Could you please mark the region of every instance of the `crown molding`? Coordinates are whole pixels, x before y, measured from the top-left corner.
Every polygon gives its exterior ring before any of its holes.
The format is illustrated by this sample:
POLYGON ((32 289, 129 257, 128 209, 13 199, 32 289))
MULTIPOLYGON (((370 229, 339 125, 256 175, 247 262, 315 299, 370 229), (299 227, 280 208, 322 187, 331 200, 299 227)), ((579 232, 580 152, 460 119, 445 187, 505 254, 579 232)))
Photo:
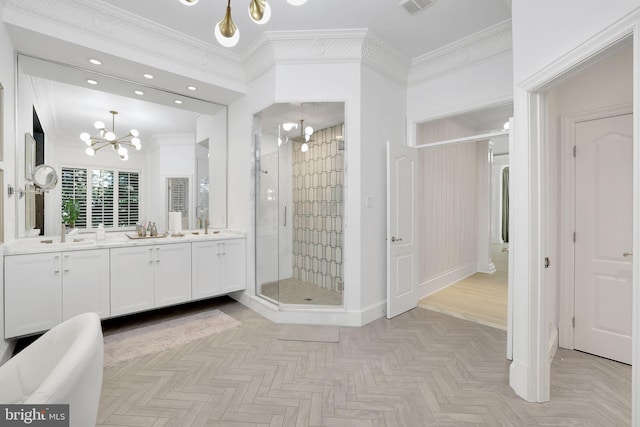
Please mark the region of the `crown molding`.
POLYGON ((198 70, 213 74, 243 84, 245 83, 245 75, 239 55, 222 48, 176 31, 145 18, 114 7, 101 0, 0 0, 4 4, 4 8, 28 17, 45 20, 69 30, 123 46, 198 70))
POLYGON ((408 81, 409 87, 450 72, 484 62, 492 58, 505 54, 511 53, 512 45, 511 18, 493 26, 414 59, 411 64, 408 81))
POLYGON ((410 60, 401 55, 382 39, 370 30, 366 29, 353 29, 347 30, 337 29, 335 30, 318 30, 266 32, 248 48, 243 58, 248 80, 252 81, 276 65, 291 64, 364 63, 384 75, 396 81, 406 83, 410 60))

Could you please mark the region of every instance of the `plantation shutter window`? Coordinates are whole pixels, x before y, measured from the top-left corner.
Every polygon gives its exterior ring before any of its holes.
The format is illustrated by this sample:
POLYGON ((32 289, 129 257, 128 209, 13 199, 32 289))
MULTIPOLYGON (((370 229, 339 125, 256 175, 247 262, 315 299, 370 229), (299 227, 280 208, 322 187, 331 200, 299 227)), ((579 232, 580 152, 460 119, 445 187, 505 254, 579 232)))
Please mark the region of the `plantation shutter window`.
POLYGON ((79 228, 96 228, 99 224, 103 224, 105 228, 128 227, 134 227, 139 220, 140 214, 140 199, 139 172, 68 167, 63 167, 61 174, 61 206, 67 199, 76 199, 80 208, 80 214, 75 226, 79 228))

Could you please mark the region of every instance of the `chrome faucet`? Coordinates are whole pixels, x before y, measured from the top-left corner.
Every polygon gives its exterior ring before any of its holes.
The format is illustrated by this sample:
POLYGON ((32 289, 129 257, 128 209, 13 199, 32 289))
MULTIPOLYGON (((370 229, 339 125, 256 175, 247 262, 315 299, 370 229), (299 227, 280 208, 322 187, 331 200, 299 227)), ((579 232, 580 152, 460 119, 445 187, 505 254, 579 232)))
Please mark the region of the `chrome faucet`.
POLYGON ((63 243, 65 242, 66 234, 66 229, 65 224, 63 221, 61 224, 61 238, 60 242, 63 243))

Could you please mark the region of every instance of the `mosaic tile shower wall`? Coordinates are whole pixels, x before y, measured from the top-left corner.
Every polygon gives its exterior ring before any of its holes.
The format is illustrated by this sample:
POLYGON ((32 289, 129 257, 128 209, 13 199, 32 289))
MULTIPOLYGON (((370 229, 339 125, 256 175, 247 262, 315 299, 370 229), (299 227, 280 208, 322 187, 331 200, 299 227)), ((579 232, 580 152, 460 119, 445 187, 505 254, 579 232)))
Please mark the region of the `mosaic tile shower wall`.
POLYGON ((340 147, 342 143, 336 137, 343 136, 344 124, 333 127, 317 131, 313 135, 314 141, 309 143, 309 150, 305 153, 301 152, 298 143, 294 148, 293 165, 293 273, 295 278, 333 291, 343 291, 343 264, 342 259, 344 195, 343 187, 344 179, 344 151, 340 147))

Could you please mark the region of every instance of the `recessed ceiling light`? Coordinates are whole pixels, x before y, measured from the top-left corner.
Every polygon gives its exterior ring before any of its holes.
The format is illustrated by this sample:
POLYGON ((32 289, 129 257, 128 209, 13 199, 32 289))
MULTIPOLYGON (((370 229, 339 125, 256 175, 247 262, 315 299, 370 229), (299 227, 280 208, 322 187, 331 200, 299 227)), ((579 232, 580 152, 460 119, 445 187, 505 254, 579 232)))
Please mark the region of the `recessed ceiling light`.
POLYGON ((199 0, 178 0, 183 4, 191 6, 196 4, 199 0))
POLYGON ((173 103, 177 104, 181 104, 184 102, 181 100, 177 99, 173 101, 175 102, 173 103))
POLYGON ((140 90, 135 90, 134 92, 135 94, 140 96, 145 94, 144 93, 144 92, 140 90))
POLYGON ((92 64, 96 65, 100 65, 103 63, 100 60, 96 59, 92 59, 94 58, 90 59, 89 58, 89 62, 92 64))
POLYGON ((88 81, 86 82, 92 85, 96 85, 99 83, 96 80, 90 79, 85 80, 88 81))
POLYGON ((187 86, 187 89, 191 91, 195 91, 198 89, 194 86, 190 85, 191 86, 187 86))
POLYGON ((143 75, 143 76, 148 79, 152 79, 155 77, 151 74, 147 73, 143 75))

